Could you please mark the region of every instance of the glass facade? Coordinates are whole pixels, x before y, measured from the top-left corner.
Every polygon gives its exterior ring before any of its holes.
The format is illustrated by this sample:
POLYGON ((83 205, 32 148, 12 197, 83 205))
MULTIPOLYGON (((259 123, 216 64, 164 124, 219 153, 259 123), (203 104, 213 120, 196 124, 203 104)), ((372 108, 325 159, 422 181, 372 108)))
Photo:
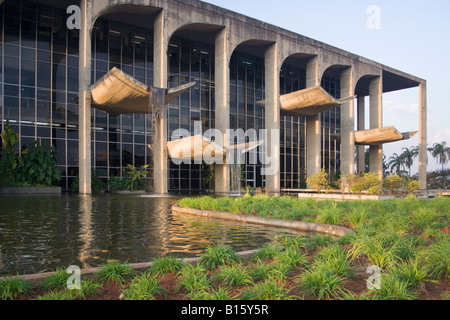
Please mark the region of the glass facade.
MULTIPOLYGON (((340 144, 339 140, 340 132, 340 107, 336 107, 321 113, 321 125, 322 135, 321 139, 322 147, 322 166, 329 174, 340 173, 340 144)), ((330 75, 325 75, 322 80, 322 87, 331 95, 337 99, 341 98, 340 78, 330 75)))
MULTIPOLYGON (((66 22, 68 16, 65 9, 25 0, 7 0, 0 6, 0 122, 2 131, 7 119, 21 138, 16 149, 23 148, 34 140, 56 146, 58 167, 62 173, 61 187, 69 191, 78 173, 78 59, 79 31, 67 29, 66 22)), ((170 41, 168 48, 168 87, 174 87, 192 81, 198 83, 168 105, 168 140, 176 129, 187 129, 194 135, 194 122, 201 121, 203 131, 215 127, 214 74, 214 44, 191 40, 175 35, 170 41)), ((92 108, 92 165, 99 177, 106 180, 112 176, 121 176, 128 163, 137 167, 150 164, 150 180, 152 180, 153 154, 149 147, 153 142, 152 116, 127 114, 114 116, 92 108)), ((99 79, 114 66, 148 85, 153 85, 153 30, 110 20, 106 17, 97 20, 92 33, 92 83, 99 79)), ((256 105, 257 101, 264 99, 264 58, 237 48, 230 59, 230 129, 256 130, 257 135, 265 126, 264 110, 256 105)), ((303 188, 305 181, 305 117, 281 117, 281 188, 303 188)), ((169 192, 200 192, 207 188, 207 168, 195 163, 176 165, 169 159, 169 192)), ((339 171, 340 146, 336 138, 340 131, 340 109, 336 108, 322 114, 322 143, 323 167, 331 171, 339 171)), ((284 65, 280 74, 280 93, 284 94, 305 88, 306 74, 305 69, 284 65)), ((257 163, 251 162, 247 153, 246 163, 241 167, 241 186, 265 187, 265 180, 261 173, 262 165, 257 154, 257 163)), ((335 97, 339 97, 340 89, 339 79, 326 74, 322 83, 323 87, 335 97)))
MULTIPOLYGON (((78 173, 78 61, 79 31, 68 29, 66 25, 67 15, 66 10, 28 1, 6 1, 0 8, 1 41, 0 54, 0 90, 1 122, 2 128, 7 119, 21 138, 17 147, 23 148, 34 140, 56 146, 58 166, 62 173, 61 187, 66 190, 71 188, 72 182, 78 173)), ((100 177, 106 179, 113 175, 121 175, 127 163, 137 166, 153 163, 151 151, 147 146, 152 140, 151 115, 131 115, 111 116, 93 108, 92 113, 92 165, 100 177)), ((101 19, 96 24, 93 32, 92 55, 92 77, 94 82, 115 65, 141 81, 151 85, 153 81, 153 31, 101 19)))
MULTIPOLYGON (((259 137, 259 130, 265 128, 264 119, 264 109, 256 105, 256 102, 264 99, 264 80, 265 76, 264 67, 264 59, 259 57, 248 54, 235 50, 230 61, 230 123, 229 128, 233 130, 241 129, 245 132, 251 129, 256 130, 256 133, 259 137)), ((250 161, 250 153, 247 153, 245 164, 241 166, 241 187, 249 186, 253 188, 263 188, 265 184, 265 179, 261 174, 262 165, 259 160, 261 155, 257 154, 257 161, 250 161)), ((257 152, 262 152, 259 147, 257 152)))
MULTIPOLYGON (((173 132, 178 129, 184 129, 189 131, 193 136, 195 133, 194 126, 196 122, 201 122, 202 133, 209 129, 214 128, 215 120, 214 85, 214 45, 173 36, 169 44, 168 57, 169 65, 168 83, 169 88, 178 86, 193 81, 197 83, 176 99, 170 103, 168 115, 168 140, 171 141, 173 132)), ((169 177, 169 192, 182 193, 189 191, 198 192, 206 189, 206 168, 200 164, 190 163, 183 163, 179 165, 168 159, 169 177)))
MULTIPOLYGON (((306 180, 306 147, 305 143, 306 139, 305 132, 306 121, 305 117, 283 116, 281 120, 280 130, 281 134, 280 141, 280 166, 281 174, 280 181, 282 189, 298 189, 305 186, 306 180)), ((281 70, 280 79, 280 94, 282 95, 301 90, 306 88, 306 71, 305 69, 284 65, 281 70)))

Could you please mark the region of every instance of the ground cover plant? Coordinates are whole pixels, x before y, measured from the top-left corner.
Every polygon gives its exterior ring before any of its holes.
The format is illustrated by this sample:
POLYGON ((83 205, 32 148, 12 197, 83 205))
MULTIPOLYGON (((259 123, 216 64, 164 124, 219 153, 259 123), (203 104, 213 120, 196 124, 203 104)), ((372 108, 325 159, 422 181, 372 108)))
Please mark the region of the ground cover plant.
POLYGON ((111 261, 102 267, 100 271, 90 276, 83 276, 81 290, 69 290, 64 286, 67 276, 64 269, 58 269, 55 275, 38 284, 32 284, 13 276, 0 281, 0 299, 75 300, 109 299, 116 300, 165 300, 170 299, 185 300, 283 300, 300 299, 315 300, 319 299, 372 300, 448 300, 450 296, 450 240, 449 229, 450 200, 445 198, 425 199, 396 199, 384 201, 363 201, 341 202, 308 200, 285 197, 272 198, 263 195, 238 198, 215 198, 209 197, 187 198, 180 201, 180 206, 288 219, 316 222, 329 222, 354 229, 356 233, 337 238, 321 234, 309 237, 289 234, 279 234, 273 241, 262 246, 250 260, 241 259, 230 247, 220 243, 213 243, 204 252, 196 265, 184 262, 171 256, 158 257, 150 268, 138 271, 132 270, 127 262, 111 261), (372 274, 367 271, 369 266, 377 266, 380 271, 379 289, 370 289, 367 284, 372 274))

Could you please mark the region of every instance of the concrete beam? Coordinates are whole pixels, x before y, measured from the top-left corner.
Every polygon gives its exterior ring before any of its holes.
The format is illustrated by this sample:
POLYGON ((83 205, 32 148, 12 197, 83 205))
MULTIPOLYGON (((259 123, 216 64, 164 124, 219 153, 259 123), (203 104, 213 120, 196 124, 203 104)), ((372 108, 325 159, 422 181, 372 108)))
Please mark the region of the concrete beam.
MULTIPOLYGON (((159 118, 154 120, 153 122, 155 126, 154 131, 153 143, 154 157, 154 193, 156 194, 163 195, 168 193, 168 170, 167 133, 167 108, 164 107, 159 118)), ((167 54, 166 52, 168 44, 165 29, 165 13, 162 9, 155 19, 154 26, 154 87, 165 88, 167 87, 167 54)))
POLYGON ((421 190, 427 190, 427 165, 428 161, 427 154, 427 85, 425 81, 422 81, 419 86, 419 181, 421 190))
MULTIPOLYGON (((215 128, 223 133, 223 139, 224 145, 227 141, 226 131, 229 127, 229 94, 229 79, 228 52, 227 29, 224 28, 216 34, 215 45, 215 128)), ((230 190, 230 172, 225 160, 223 164, 216 164, 215 181, 215 192, 219 194, 227 194, 230 190)))
MULTIPOLYGON (((355 147, 354 134, 354 98, 341 106, 341 171, 342 175, 353 174, 355 170, 354 165, 354 151, 355 147)), ((341 74, 341 97, 348 97, 353 95, 353 82, 352 67, 343 70, 341 74)))
POLYGON ((265 127, 267 131, 266 152, 267 157, 272 161, 266 164, 265 168, 266 188, 273 194, 277 195, 281 193, 280 182, 280 115, 279 92, 279 79, 278 56, 278 45, 275 43, 267 47, 265 54, 265 127))
POLYGON ((78 117, 79 131, 79 194, 91 194, 91 94, 90 90, 91 80, 91 41, 92 19, 92 3, 88 0, 80 0, 81 18, 79 44, 79 113, 78 117))
MULTIPOLYGON (((383 88, 382 75, 371 80, 369 85, 370 105, 370 129, 382 128, 383 124, 382 113, 382 100, 383 88)), ((383 166, 382 162, 383 148, 382 144, 377 146, 370 146, 369 163, 369 171, 373 173, 377 173, 381 179, 383 176, 383 166)))

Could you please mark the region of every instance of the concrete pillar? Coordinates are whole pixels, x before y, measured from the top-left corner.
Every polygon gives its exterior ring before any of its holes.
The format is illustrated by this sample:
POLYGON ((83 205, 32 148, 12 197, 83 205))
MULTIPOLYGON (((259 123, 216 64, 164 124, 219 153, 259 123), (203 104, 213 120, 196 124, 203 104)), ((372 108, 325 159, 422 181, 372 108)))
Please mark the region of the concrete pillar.
MULTIPOLYGON (((154 193, 156 194, 163 195, 168 193, 168 165, 167 136, 168 132, 167 123, 167 108, 164 107, 159 118, 152 121, 155 125, 154 132, 153 150, 154 154, 154 193)), ((154 87, 163 88, 167 88, 167 38, 165 30, 165 15, 164 10, 162 10, 157 16, 154 23, 154 87)))
MULTIPOLYGON (((370 129, 382 128, 383 123, 382 116, 382 94, 383 92, 382 75, 371 80, 369 85, 370 103, 370 129)), ((380 178, 384 177, 383 176, 383 166, 382 162, 383 148, 381 144, 377 146, 370 146, 370 153, 369 168, 370 172, 374 173, 378 173, 380 178)))
MULTIPOLYGON (((229 127, 229 113, 230 115, 228 98, 229 84, 228 51, 227 30, 228 29, 224 28, 216 34, 215 43, 215 128, 223 133, 223 142, 225 147, 227 140, 226 131, 229 127)), ((223 164, 216 163, 215 171, 215 192, 219 194, 227 194, 230 190, 230 175, 229 168, 225 159, 223 164)))
POLYGON ((270 192, 276 195, 280 194, 280 113, 279 90, 279 76, 277 44, 276 43, 267 47, 265 54, 265 127, 267 131, 266 152, 266 160, 270 158, 270 163, 266 163, 264 170, 266 181, 266 188, 268 188, 270 192))
MULTIPOLYGON (((320 172, 321 166, 321 129, 320 112, 318 115, 306 117, 306 177, 308 178, 316 173, 320 172)), ((318 68, 318 56, 311 58, 307 61, 306 80, 306 84, 307 88, 319 85, 318 68)))
POLYGON ((91 194, 91 95, 90 91, 91 79, 91 41, 92 19, 92 3, 88 0, 80 0, 81 18, 79 44, 79 114, 78 118, 79 128, 79 194, 91 194))
MULTIPOLYGON (((358 96, 357 99, 357 131, 361 131, 365 130, 365 96, 358 96)), ((357 145, 357 173, 363 173, 365 170, 365 146, 361 145, 357 145)))
POLYGON ((427 85, 425 81, 419 84, 419 181, 421 190, 427 190, 427 164, 428 160, 427 155, 427 85))
MULTIPOLYGON (((355 170, 354 165, 355 140, 354 139, 354 100, 352 99, 341 106, 341 149, 340 153, 341 161, 341 175, 353 174, 355 170)), ((341 72, 341 97, 345 98, 353 95, 353 85, 352 68, 347 68, 341 72)))

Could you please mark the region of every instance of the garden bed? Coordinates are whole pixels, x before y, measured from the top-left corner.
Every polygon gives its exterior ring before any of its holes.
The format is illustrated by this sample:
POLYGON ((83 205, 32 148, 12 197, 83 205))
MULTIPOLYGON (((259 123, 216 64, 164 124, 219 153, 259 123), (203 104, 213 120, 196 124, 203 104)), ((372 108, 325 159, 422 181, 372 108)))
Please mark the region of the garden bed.
POLYGON ((179 206, 199 207, 203 210, 211 210, 273 217, 322 223, 330 223, 353 229, 355 233, 350 233, 338 238, 321 234, 312 237, 285 235, 281 234, 270 244, 264 246, 246 259, 242 259, 228 247, 220 244, 210 246, 198 261, 182 261, 172 257, 160 257, 138 272, 129 265, 113 261, 88 275, 82 275, 82 290, 69 290, 64 287, 68 276, 63 269, 31 288, 24 294, 8 297, 5 292, 13 293, 12 284, 0 283, 0 292, 4 298, 31 299, 139 300, 213 300, 217 299, 236 300, 283 300, 287 299, 314 300, 321 299, 340 300, 448 300, 450 296, 450 233, 449 216, 450 200, 445 198, 427 199, 398 199, 382 201, 353 201, 349 202, 317 201, 311 199, 255 197, 246 196, 241 198, 216 198, 206 197, 182 199, 179 206), (380 270, 380 289, 368 289, 367 280, 374 274, 367 273, 368 266, 377 266, 380 270))

